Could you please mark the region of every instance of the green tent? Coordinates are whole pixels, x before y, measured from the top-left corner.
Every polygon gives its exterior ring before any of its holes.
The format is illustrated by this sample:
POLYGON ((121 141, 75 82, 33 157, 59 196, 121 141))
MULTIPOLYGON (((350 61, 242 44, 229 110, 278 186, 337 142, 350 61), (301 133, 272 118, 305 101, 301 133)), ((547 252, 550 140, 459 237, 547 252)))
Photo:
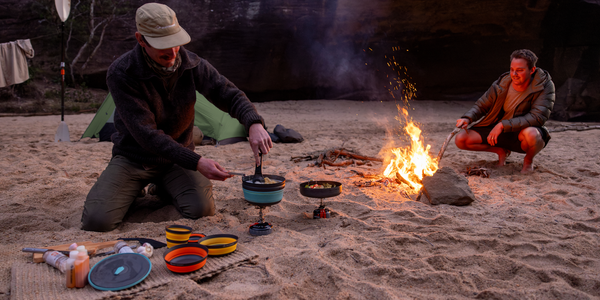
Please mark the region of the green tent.
MULTIPOLYGON (((225 144, 245 140, 248 135, 244 126, 240 124, 238 120, 233 118, 228 114, 222 111, 212 104, 200 93, 196 92, 195 116, 194 125, 198 127, 203 133, 205 137, 209 137, 214 139, 220 144, 225 144)), ((82 138, 88 137, 93 138, 100 138, 100 140, 111 140, 101 137, 106 136, 110 137, 110 134, 115 131, 113 122, 115 107, 113 99, 110 93, 109 93, 86 130, 83 134, 82 138)))

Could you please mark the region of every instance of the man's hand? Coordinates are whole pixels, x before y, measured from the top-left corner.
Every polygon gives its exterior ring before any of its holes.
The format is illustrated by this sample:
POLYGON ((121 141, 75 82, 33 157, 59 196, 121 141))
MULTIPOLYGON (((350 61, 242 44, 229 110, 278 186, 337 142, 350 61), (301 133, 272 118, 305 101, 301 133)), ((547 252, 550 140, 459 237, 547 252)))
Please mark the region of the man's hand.
POLYGON ((466 118, 462 118, 457 120, 456 127, 466 129, 470 122, 470 120, 466 118))
POLYGON ((256 165, 260 165, 259 150, 264 154, 268 154, 269 150, 273 147, 273 144, 270 137, 268 133, 260 123, 256 123, 251 125, 249 131, 249 142, 252 150, 254 154, 256 165))
POLYGON ((488 143, 492 146, 495 146, 497 143, 497 139, 499 135, 503 132, 503 127, 502 123, 498 123, 492 130, 489 134, 487 138, 488 143))
POLYGON ((223 181, 228 178, 233 177, 234 176, 230 174, 215 161, 210 159, 201 157, 197 165, 197 170, 207 178, 211 180, 216 180, 223 181))

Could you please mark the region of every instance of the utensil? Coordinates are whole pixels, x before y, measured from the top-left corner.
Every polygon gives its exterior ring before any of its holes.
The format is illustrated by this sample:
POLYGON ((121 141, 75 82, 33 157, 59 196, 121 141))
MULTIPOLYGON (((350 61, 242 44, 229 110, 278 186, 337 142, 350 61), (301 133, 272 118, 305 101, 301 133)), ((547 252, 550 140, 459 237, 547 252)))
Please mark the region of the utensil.
POLYGON ((255 168, 255 174, 252 180, 253 183, 260 183, 264 182, 264 178, 262 174, 262 170, 263 160, 262 151, 259 150, 259 155, 260 163, 255 168))
POLYGON ((60 250, 49 249, 43 248, 35 248, 27 247, 22 249, 22 252, 37 253, 44 253, 48 251, 57 251, 68 256, 70 251, 60 250))
POLYGON ((229 174, 234 175, 243 176, 247 176, 243 173, 235 172, 228 172, 229 174))

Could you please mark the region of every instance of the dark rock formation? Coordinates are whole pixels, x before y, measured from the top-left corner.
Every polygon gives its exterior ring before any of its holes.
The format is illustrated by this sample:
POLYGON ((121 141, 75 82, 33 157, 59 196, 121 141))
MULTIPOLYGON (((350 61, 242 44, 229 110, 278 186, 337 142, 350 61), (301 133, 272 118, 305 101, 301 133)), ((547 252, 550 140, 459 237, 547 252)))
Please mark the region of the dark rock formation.
POLYGON ((467 205, 475 201, 475 197, 469 186, 466 178, 458 174, 450 167, 443 167, 436 172, 433 176, 428 176, 423 179, 423 193, 429 200, 432 205, 445 204, 461 206, 463 205, 467 205))
POLYGON ((540 60, 547 65, 546 69, 550 70, 557 88, 557 94, 555 106, 551 118, 563 121, 600 121, 600 1, 580 1, 554 0, 548 10, 542 28, 543 51, 540 56, 540 60))
MULTIPOLYGON (((451 0, 428 1, 412 0, 401 1, 385 0, 362 1, 316 0, 266 1, 230 0, 214 1, 168 0, 163 2, 176 10, 181 25, 192 35, 192 41, 186 47, 207 59, 221 72, 251 96, 252 100, 340 98, 390 100, 392 94, 397 98, 402 94, 394 89, 403 86, 402 78, 415 83, 419 99, 476 99, 502 73, 508 70, 510 53, 515 49, 530 48, 540 56, 539 66, 550 71, 559 89, 571 78, 584 82, 577 91, 565 87, 557 104, 559 109, 555 115, 573 118, 581 105, 567 99, 582 98, 587 112, 597 109, 600 47, 600 4, 591 0, 507 0, 503 1, 451 0)), ((57 69, 59 60, 60 25, 51 0, 6 0, 0 3, 0 43, 22 38, 31 38, 37 55, 34 62, 38 67, 57 69)), ((103 88, 105 72, 112 61, 135 45, 134 13, 136 8, 147 1, 96 0, 102 3, 120 1, 118 15, 109 25, 101 49, 83 72, 89 85, 103 88)), ((72 59, 85 40, 80 36, 69 41, 68 58, 72 59)), ((76 25, 86 29, 83 14, 76 25)), ((98 16, 111 10, 105 8, 98 16)))

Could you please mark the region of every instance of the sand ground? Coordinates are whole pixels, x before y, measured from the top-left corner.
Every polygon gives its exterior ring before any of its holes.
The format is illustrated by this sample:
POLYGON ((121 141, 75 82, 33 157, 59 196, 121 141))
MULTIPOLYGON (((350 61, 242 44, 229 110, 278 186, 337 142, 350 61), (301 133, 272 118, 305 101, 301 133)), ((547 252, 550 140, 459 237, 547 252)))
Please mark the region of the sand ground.
MULTIPOLYGON (((275 225, 273 234, 260 237, 249 236, 247 227, 258 219, 258 210, 244 201, 240 177, 214 183, 217 215, 196 220, 181 219, 174 207, 150 195, 136 200, 135 209, 117 230, 107 233, 80 231, 80 218, 86 195, 110 159, 112 143, 79 138, 93 117, 89 114, 65 116, 72 142, 54 143, 54 136, 61 116, 0 117, 0 228, 3 240, 0 246, 0 298, 10 299, 11 266, 14 262, 29 261, 31 256, 20 251, 24 247, 48 246, 86 240, 99 242, 124 237, 146 237, 165 241, 164 226, 175 223, 192 226, 196 232, 236 234, 243 244, 259 253, 258 264, 239 267, 198 283, 181 281, 133 295, 132 299, 311 299, 321 295, 338 299, 600 299, 600 130, 554 132, 549 145, 536 157, 534 173, 526 175, 520 174, 523 154, 512 153, 506 166, 496 168, 497 157, 493 154, 460 151, 451 142, 441 163, 459 172, 469 167, 485 167, 492 173, 489 178, 471 176, 467 178, 477 201, 465 207, 443 205, 433 206, 407 198, 399 187, 358 187, 354 184, 363 179, 350 170, 380 174, 384 164, 376 162, 361 166, 316 168, 309 166, 310 162, 292 162, 291 157, 309 155, 340 146, 365 155, 384 157, 391 143, 400 148, 408 145, 400 130, 395 102, 321 101, 258 102, 257 109, 265 118, 269 132, 278 124, 298 131, 306 140, 297 144, 277 144, 266 157, 263 173, 286 177, 286 186, 282 202, 266 209, 266 220, 275 225), (324 200, 334 216, 329 219, 313 220, 312 213, 320 201, 300 195, 299 184, 310 179, 333 180, 343 183, 342 195, 324 200)), ((410 104, 410 115, 423 131, 423 137, 435 156, 454 125, 456 119, 471 106, 471 102, 416 101, 410 104)), ((218 161, 228 170, 253 174, 253 157, 246 142, 223 146, 198 146, 196 152, 218 161)), ((563 123, 549 122, 549 128, 558 127, 563 123)))

